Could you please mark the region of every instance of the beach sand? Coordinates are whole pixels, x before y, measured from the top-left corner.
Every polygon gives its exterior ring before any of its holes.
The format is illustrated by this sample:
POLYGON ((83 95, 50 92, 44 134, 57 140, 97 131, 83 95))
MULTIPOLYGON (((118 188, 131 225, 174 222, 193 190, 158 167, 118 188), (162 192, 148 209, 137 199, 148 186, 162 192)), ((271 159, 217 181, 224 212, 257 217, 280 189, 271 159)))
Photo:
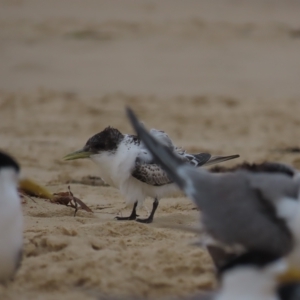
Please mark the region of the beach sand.
MULTIPOLYGON (((196 234, 160 227, 164 224, 198 226, 199 213, 191 201, 183 196, 162 199, 153 224, 147 225, 134 222, 119 222, 113 219, 118 214, 126 215, 130 213, 118 191, 112 187, 87 185, 81 178, 98 175, 97 168, 90 160, 63 162, 63 156, 82 147, 89 137, 110 125, 125 133, 133 133, 124 113, 125 105, 132 107, 147 127, 165 130, 176 144, 192 152, 203 151, 218 155, 240 154, 242 158, 222 164, 227 167, 244 161, 259 162, 266 160, 280 161, 300 168, 300 155, 285 153, 276 150, 299 145, 300 77, 300 3, 296 1, 245 1, 224 0, 217 3, 210 1, 159 1, 33 0, 1 0, 0 5, 0 147, 15 156, 21 164, 23 174, 46 186, 53 192, 67 191, 69 183, 74 194, 93 209, 93 214, 80 210, 75 217, 73 208, 54 204, 42 199, 28 200, 22 205, 25 219, 25 245, 22 265, 13 282, 0 289, 1 299, 95 299, 85 289, 119 297, 131 295, 149 298, 162 298, 192 294, 214 288, 216 283, 210 258, 204 249, 190 245, 197 240, 196 234)), ((145 205, 151 210, 152 202, 150 198, 145 205)), ((140 216, 146 216, 146 209, 140 209, 140 216)))

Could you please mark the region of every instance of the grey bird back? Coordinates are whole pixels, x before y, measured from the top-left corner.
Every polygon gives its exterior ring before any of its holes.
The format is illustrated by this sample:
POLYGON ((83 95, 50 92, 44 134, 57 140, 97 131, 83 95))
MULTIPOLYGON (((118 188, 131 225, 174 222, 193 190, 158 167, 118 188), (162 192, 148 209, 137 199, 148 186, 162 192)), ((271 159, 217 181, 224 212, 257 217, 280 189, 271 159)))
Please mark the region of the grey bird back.
POLYGON ((151 136, 142 125, 138 121, 132 111, 128 110, 128 115, 135 129, 140 137, 148 148, 156 162, 166 171, 168 175, 198 206, 202 212, 203 222, 209 233, 219 240, 227 244, 240 244, 249 250, 269 252, 278 256, 287 254, 293 248, 293 239, 291 233, 288 228, 286 222, 278 217, 276 210, 272 202, 268 197, 275 197, 285 194, 286 187, 289 193, 294 194, 297 184, 292 177, 279 174, 264 174, 260 178, 255 174, 245 171, 215 175, 201 169, 196 169, 178 158, 169 148, 161 144, 151 136), (269 188, 277 184, 278 186, 278 191, 274 191, 275 195, 266 193, 269 188), (261 186, 255 186, 254 183, 261 181, 261 186), (288 183, 279 184, 281 180, 288 183))
MULTIPOLYGON (((293 245, 293 240, 285 222, 277 216, 274 206, 270 203, 269 199, 263 197, 265 190, 253 188, 252 181, 258 182, 252 178, 252 174, 245 174, 245 172, 238 172, 230 174, 224 174, 204 185, 199 182, 195 183, 197 190, 196 197, 192 198, 203 212, 203 221, 208 231, 219 240, 227 244, 240 244, 251 250, 269 251, 276 254, 280 255, 288 253, 291 249, 293 245)), ((274 175, 273 184, 281 179, 274 175)), ((289 187, 293 190, 297 186, 293 185, 289 187)), ((268 180, 268 184, 272 184, 272 180, 268 180)), ((285 190, 283 186, 281 192, 285 190)), ((199 181, 195 177, 194 180, 199 181)))

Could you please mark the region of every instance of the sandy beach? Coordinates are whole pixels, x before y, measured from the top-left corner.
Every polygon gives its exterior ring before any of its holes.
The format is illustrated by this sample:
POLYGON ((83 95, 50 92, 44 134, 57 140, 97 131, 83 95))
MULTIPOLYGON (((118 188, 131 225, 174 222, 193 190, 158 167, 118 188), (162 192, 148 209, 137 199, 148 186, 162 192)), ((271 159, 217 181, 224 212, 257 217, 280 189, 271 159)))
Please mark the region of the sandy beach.
MULTIPOLYGON (((244 161, 257 162, 268 160, 284 162, 300 168, 300 155, 276 151, 288 147, 299 146, 300 104, 300 1, 248 1, 222 0, 217 3, 207 0, 195 1, 159 0, 139 1, 54 0, 0 0, 0 133, 1 149, 9 152, 20 162, 23 174, 48 187, 51 192, 67 191, 69 183, 74 194, 85 202, 95 213, 90 213, 80 210, 74 218, 74 209, 41 199, 29 200, 23 206, 25 226, 24 255, 22 265, 14 281, 5 287, 0 286, 1 299, 96 299, 81 290, 88 289, 97 290, 106 295, 121 296, 139 296, 151 299, 188 295, 214 288, 216 283, 210 258, 205 250, 190 245, 198 239, 195 234, 171 229, 161 228, 158 224, 197 226, 200 215, 190 200, 182 196, 162 199, 153 224, 146 225, 135 222, 119 222, 113 219, 118 214, 126 215, 130 213, 118 191, 106 185, 91 185, 82 179, 88 176, 97 176, 97 167, 89 160, 63 162, 63 156, 82 147, 89 137, 110 125, 125 133, 133 133, 123 110, 126 105, 132 107, 147 127, 165 130, 176 143, 191 152, 209 152, 216 155, 240 154, 242 158, 222 164, 227 167, 244 161)), ((145 208, 138 211, 142 217, 148 215, 145 208)), ((147 199, 146 206, 151 209, 152 199, 147 199)))

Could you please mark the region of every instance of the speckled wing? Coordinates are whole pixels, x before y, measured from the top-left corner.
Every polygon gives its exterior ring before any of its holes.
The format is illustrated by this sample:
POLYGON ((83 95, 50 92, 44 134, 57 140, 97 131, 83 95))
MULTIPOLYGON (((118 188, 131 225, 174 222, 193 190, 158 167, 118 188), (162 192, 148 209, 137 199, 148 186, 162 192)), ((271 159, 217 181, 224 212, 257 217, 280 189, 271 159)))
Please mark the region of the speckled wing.
POLYGON ((153 186, 161 186, 172 183, 172 180, 169 179, 167 175, 158 165, 154 164, 143 164, 137 163, 133 171, 132 172, 132 176, 139 180, 140 181, 153 186))
MULTIPOLYGON (((164 145, 168 147, 173 150, 175 148, 172 141, 167 134, 163 131, 152 128, 150 131, 151 135, 153 136, 164 145)), ((137 158, 137 162, 142 163, 151 164, 153 163, 153 159, 152 156, 142 142, 141 141, 140 147, 140 151, 137 158)))
POLYGON ((184 160, 192 165, 196 167, 204 166, 210 159, 212 157, 211 154, 207 153, 204 153, 192 154, 185 153, 181 155, 179 154, 182 158, 184 160))
POLYGON ((239 157, 239 155, 219 156, 212 156, 212 155, 208 153, 204 153, 190 154, 180 148, 176 148, 174 154, 177 154, 182 160, 187 162, 196 167, 207 166, 224 162, 228 160, 234 159, 239 157))

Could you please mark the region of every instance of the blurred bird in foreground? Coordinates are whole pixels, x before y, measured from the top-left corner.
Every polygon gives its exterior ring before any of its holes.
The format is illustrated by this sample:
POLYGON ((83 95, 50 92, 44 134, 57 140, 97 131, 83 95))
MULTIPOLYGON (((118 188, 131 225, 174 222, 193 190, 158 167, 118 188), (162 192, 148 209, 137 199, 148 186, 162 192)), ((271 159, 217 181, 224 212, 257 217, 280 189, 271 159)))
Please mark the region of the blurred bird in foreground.
POLYGON ((16 161, 8 155, 0 151, 0 282, 4 283, 13 278, 13 276, 19 267, 22 259, 23 235, 23 220, 21 207, 21 203, 18 191, 18 187, 20 167, 16 161))
MULTIPOLYGON (((101 132, 95 135, 89 139, 81 150, 69 154, 64 157, 65 160, 71 160, 83 158, 89 158, 100 166, 100 175, 103 180, 110 185, 120 190, 120 193, 125 197, 127 204, 133 204, 133 209, 130 217, 116 217, 117 220, 134 220, 145 223, 152 223, 155 212, 159 204, 159 200, 163 197, 173 194, 178 191, 177 187, 164 171, 154 162, 152 156, 138 137, 134 135, 123 134, 117 129, 111 127, 107 127, 101 132), (147 196, 154 199, 152 211, 147 219, 137 219, 136 208, 142 206, 147 196)), ((150 133, 167 146, 180 161, 188 163, 193 168, 218 163, 239 157, 239 155, 221 156, 212 156, 207 153, 189 154, 184 150, 175 146, 172 141, 166 133, 160 130, 152 129, 150 133)))
POLYGON ((227 173, 214 174, 202 169, 193 168, 181 160, 166 146, 162 144, 151 135, 147 131, 140 123, 132 111, 127 109, 128 116, 139 137, 152 154, 154 161, 162 167, 173 181, 195 202, 202 212, 202 221, 208 233, 219 242, 227 246, 241 246, 244 250, 240 257, 254 253, 265 253, 272 261, 285 256, 288 264, 288 271, 280 276, 282 280, 289 282, 294 281, 299 282, 300 276, 300 210, 299 197, 300 179, 298 175, 292 176, 279 172, 252 172, 248 170, 239 170, 227 173))

